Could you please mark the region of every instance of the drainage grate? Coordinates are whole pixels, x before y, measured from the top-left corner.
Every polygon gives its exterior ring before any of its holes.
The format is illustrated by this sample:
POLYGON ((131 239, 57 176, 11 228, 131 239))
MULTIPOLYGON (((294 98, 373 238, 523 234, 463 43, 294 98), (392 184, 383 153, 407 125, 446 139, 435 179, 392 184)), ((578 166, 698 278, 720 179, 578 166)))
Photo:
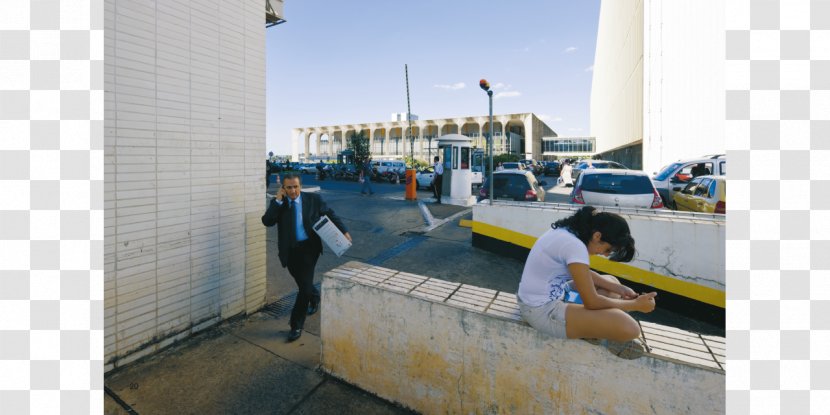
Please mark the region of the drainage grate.
MULTIPOLYGON (((294 305, 298 292, 295 291, 278 300, 263 307, 262 311, 276 318, 279 318, 290 315, 294 305)), ((320 282, 313 285, 320 291, 321 286, 320 282)))
POLYGON ((423 236, 415 236, 400 244, 382 252, 378 255, 366 261, 367 264, 378 266, 390 259, 423 243, 427 238, 423 236))

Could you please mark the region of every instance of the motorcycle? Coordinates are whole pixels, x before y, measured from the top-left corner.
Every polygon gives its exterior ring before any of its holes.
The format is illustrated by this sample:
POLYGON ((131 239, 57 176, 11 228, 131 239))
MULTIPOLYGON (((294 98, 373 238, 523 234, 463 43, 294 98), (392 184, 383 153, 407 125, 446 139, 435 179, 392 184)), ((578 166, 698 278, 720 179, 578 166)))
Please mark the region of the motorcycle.
POLYGON ((319 165, 317 168, 317 172, 316 179, 320 181, 322 181, 331 174, 331 166, 327 165, 320 167, 319 165))
POLYGON ((395 184, 399 184, 405 180, 405 172, 398 169, 390 169, 383 173, 385 179, 390 183, 395 184))
POLYGON ((346 165, 339 168, 334 174, 335 180, 340 180, 357 181, 359 177, 359 174, 354 166, 346 165))

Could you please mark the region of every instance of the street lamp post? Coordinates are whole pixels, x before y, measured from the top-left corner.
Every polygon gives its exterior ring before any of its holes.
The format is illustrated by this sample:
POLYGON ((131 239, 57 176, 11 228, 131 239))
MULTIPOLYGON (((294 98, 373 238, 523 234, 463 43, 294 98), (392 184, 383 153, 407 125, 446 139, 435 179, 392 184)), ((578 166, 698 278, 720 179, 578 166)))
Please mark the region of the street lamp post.
POLYGON ((489 136, 487 142, 489 150, 489 172, 488 176, 490 205, 493 205, 494 196, 493 191, 493 136, 494 132, 493 119, 493 106, 492 102, 493 98, 493 92, 490 88, 489 82, 485 79, 481 79, 479 84, 481 88, 487 93, 489 100, 489 136))

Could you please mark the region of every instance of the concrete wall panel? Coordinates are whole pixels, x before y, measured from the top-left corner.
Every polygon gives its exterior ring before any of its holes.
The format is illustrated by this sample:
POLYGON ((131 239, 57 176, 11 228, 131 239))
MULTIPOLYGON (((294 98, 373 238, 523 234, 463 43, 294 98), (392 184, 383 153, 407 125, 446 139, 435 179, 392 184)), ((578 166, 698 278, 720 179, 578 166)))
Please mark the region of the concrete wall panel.
POLYGON ((169 343, 165 340, 192 333, 233 315, 257 310, 265 300, 265 235, 260 222, 264 185, 260 162, 265 149, 265 39, 262 1, 200 2, 198 6, 184 0, 127 2, 105 1, 105 9, 105 205, 106 358, 108 370, 169 343))
POLYGON ((554 339, 514 319, 493 316, 407 293, 399 284, 369 284, 329 273, 323 277, 323 300, 326 305, 321 318, 322 368, 335 376, 387 399, 400 403, 421 413, 556 414, 594 413, 647 414, 718 414, 724 412, 724 373, 720 371, 648 356, 635 360, 621 360, 605 350, 582 341, 554 339))
MULTIPOLYGON (((620 213, 628 223, 636 243, 637 255, 628 265, 724 292, 725 290, 725 221, 721 219, 708 219, 704 216, 694 215, 671 215, 636 214, 633 210, 607 208, 609 212, 620 213)), ((549 229, 552 223, 574 213, 579 207, 552 205, 522 206, 522 204, 498 203, 493 206, 476 204, 473 208, 473 232, 476 232, 476 225, 483 223, 511 231, 525 236, 531 247, 533 241, 549 229)))

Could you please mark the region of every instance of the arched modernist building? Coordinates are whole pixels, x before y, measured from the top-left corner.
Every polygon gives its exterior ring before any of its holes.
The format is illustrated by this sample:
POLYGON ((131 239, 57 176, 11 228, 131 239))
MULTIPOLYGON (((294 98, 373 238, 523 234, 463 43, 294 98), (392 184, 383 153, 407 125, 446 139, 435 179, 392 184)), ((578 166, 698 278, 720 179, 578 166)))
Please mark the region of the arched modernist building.
POLYGON ((724 7, 720 2, 703 2, 692 0, 614 0, 601 2, 592 83, 590 113, 590 135, 596 137, 596 152, 630 167, 650 173, 675 160, 725 153, 724 132, 725 99, 723 86, 725 59, 724 7))
MULTIPOLYGON (((412 121, 412 134, 409 133, 409 122, 405 120, 297 128, 292 129, 292 160, 325 159, 334 159, 339 152, 347 148, 347 140, 353 135, 362 131, 370 140, 370 149, 374 158, 399 158, 410 155, 410 141, 404 137, 415 137, 414 150, 416 159, 426 160, 430 155, 435 155, 437 147, 436 138, 446 134, 462 134, 472 138, 474 147, 486 150, 486 137, 489 133, 489 115, 417 120, 412 121), (316 143, 316 153, 312 154, 311 143, 316 143)), ((494 137, 494 155, 510 152, 529 158, 539 158, 542 153, 542 137, 557 137, 556 133, 533 113, 493 115, 494 137)))

